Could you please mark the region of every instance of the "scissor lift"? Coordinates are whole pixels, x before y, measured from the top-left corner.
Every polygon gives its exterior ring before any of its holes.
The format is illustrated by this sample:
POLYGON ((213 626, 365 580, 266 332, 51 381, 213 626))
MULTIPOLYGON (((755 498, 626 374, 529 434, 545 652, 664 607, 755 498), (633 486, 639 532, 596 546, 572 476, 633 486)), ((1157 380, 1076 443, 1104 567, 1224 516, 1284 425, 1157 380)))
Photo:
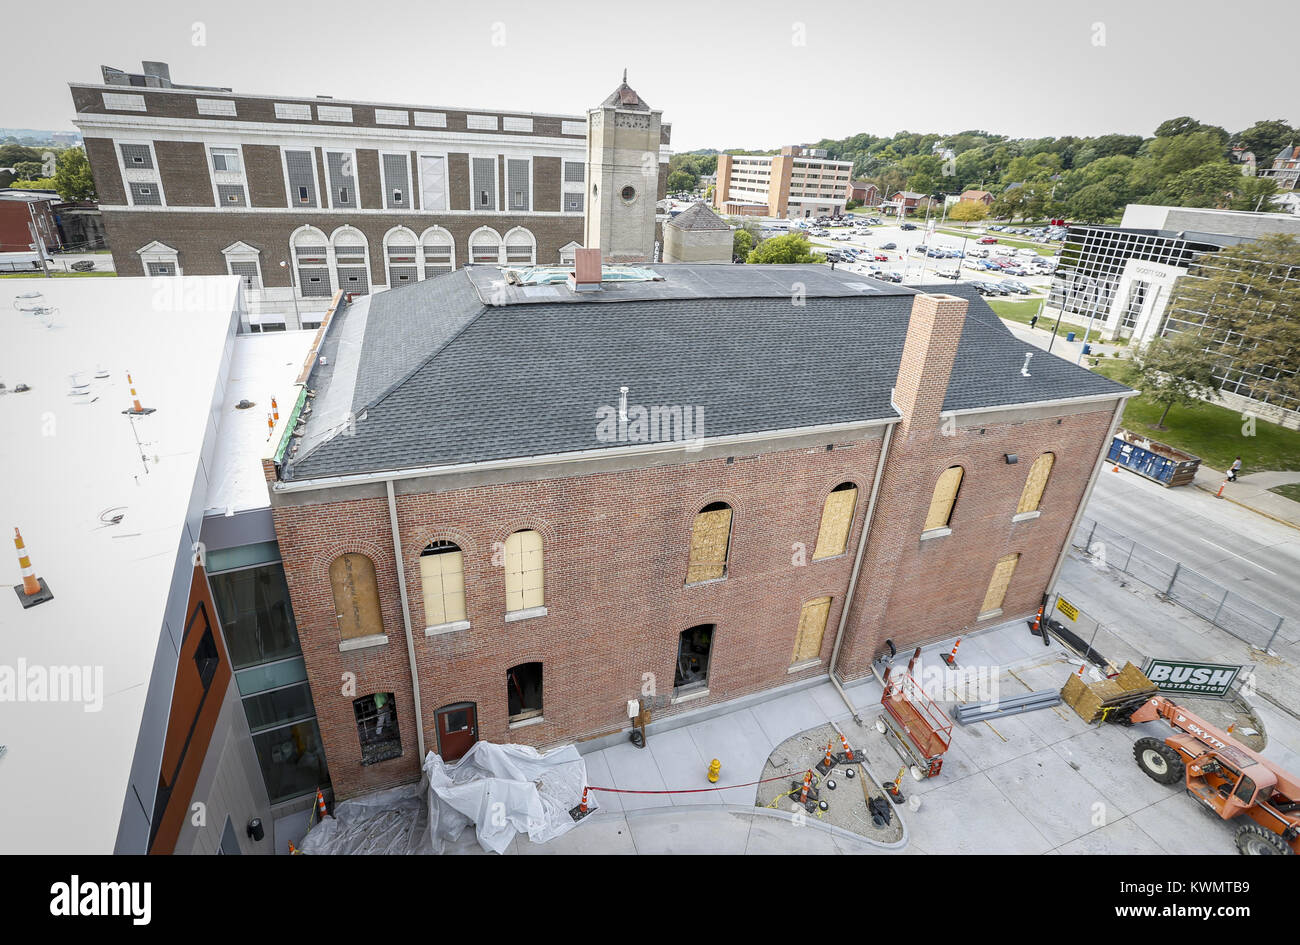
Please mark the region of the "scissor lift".
POLYGON ((943 755, 951 744, 952 723, 937 703, 929 697, 911 675, 911 670, 920 652, 919 646, 905 672, 895 672, 891 666, 885 669, 883 680, 884 686, 881 703, 885 711, 876 720, 875 727, 894 747, 905 764, 909 765, 912 777, 918 781, 937 776, 942 769, 943 755))

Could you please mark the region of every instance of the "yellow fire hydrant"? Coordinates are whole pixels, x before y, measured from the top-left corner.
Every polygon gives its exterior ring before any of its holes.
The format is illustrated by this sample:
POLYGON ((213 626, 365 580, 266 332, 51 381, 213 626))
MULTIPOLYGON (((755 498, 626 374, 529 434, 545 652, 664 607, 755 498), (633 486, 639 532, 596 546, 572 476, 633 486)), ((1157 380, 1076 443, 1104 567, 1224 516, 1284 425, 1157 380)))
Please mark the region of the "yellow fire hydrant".
POLYGON ((715 758, 710 763, 708 771, 708 779, 710 783, 718 783, 721 765, 720 760, 715 758))

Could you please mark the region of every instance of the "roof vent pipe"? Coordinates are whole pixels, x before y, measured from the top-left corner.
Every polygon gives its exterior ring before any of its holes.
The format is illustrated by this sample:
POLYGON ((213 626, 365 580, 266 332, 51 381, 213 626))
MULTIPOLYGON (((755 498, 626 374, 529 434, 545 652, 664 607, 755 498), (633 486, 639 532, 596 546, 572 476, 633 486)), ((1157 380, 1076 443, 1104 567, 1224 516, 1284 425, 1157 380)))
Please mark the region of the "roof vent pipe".
POLYGON ((619 411, 619 417, 620 423, 627 423, 627 396, 629 388, 626 386, 620 386, 619 411))

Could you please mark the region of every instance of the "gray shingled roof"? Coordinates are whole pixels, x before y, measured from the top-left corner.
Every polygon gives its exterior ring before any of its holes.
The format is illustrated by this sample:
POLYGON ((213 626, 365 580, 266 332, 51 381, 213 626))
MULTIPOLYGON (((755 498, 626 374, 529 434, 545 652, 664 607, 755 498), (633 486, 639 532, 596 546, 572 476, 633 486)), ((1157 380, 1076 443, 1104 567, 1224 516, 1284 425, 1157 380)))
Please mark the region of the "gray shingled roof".
MULTIPOLYGON (((330 332, 346 335, 350 316, 366 318, 352 401, 356 423, 348 436, 308 428, 307 445, 286 469, 286 478, 301 479, 607 448, 596 436, 597 409, 617 407, 620 386, 629 386, 629 405, 703 407, 705 438, 896 416, 889 400, 916 291, 955 293, 971 301, 944 407, 955 410, 1125 391, 1125 387, 1017 341, 977 294, 961 284, 908 289, 863 282, 861 276, 820 267, 720 267, 656 266, 666 282, 640 284, 626 297, 612 291, 555 302, 544 295, 498 306, 477 301, 489 283, 484 269, 464 270, 371 296, 364 307, 343 310, 330 332), (809 294, 801 307, 771 287, 803 276, 809 294), (684 292, 695 285, 696 295, 655 297, 656 286, 684 292), (735 292, 748 274, 756 286, 752 298, 735 292), (1027 379, 1020 372, 1027 351, 1035 352, 1027 379), (723 290, 712 292, 706 274, 723 290)), ((327 391, 336 361, 314 367, 308 387, 327 391)))
POLYGON ((679 229, 695 231, 704 230, 731 230, 730 226, 704 204, 698 202, 670 219, 666 224, 679 229))

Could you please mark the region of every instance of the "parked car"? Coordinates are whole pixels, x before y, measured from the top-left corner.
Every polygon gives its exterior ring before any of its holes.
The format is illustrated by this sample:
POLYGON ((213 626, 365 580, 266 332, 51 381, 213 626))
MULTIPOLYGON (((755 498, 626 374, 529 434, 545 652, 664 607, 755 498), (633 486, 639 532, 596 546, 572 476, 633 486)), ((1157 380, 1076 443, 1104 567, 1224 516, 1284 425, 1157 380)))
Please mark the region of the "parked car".
POLYGON ((94 270, 94 260, 81 260, 71 264, 69 268, 73 271, 82 272, 86 272, 94 270))
POLYGON ((903 274, 897 271, 891 271, 884 274, 884 278, 888 281, 894 283, 901 283, 903 280, 903 274))
POLYGON ((1003 280, 1002 285, 1009 289, 1010 292, 1021 295, 1027 295, 1031 293, 1031 289, 1026 285, 1014 280, 1003 280))
POLYGON ((889 256, 887 254, 878 252, 874 254, 873 259, 878 262, 886 262, 889 260, 889 256))
POLYGON ((885 250, 897 250, 897 244, 893 242, 888 242, 883 244, 881 248, 885 250))
POLYGON ((906 231, 913 231, 917 229, 917 225, 910 223, 903 223, 900 227, 901 230, 906 231))
POLYGON ((947 267, 937 270, 936 275, 941 278, 951 279, 955 281, 959 278, 959 270, 955 267, 947 267))
POLYGON ((1014 250, 1018 255, 1038 258, 1040 254, 1035 250, 1027 247, 1014 250))
POLYGON ((998 242, 997 238, 989 236, 983 236, 976 242, 981 245, 990 245, 997 244, 998 242))

